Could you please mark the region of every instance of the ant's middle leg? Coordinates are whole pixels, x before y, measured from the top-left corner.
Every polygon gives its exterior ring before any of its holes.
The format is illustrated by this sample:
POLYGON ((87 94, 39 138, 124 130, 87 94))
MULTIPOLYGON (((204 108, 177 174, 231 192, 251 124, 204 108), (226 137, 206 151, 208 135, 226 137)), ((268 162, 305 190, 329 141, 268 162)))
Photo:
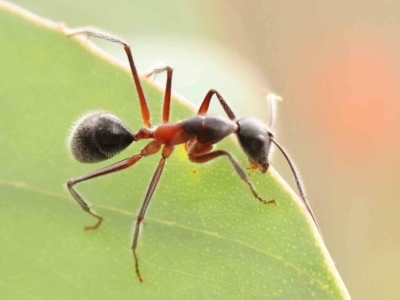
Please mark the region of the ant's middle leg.
POLYGON ((237 161, 232 154, 225 150, 220 150, 209 152, 212 148, 212 145, 206 144, 202 144, 194 142, 188 142, 187 146, 189 160, 196 163, 205 163, 223 155, 227 156, 229 160, 233 166, 235 170, 240 177, 249 187, 254 197, 264 204, 268 204, 275 203, 275 200, 266 200, 260 197, 257 192, 255 188, 251 182, 243 169, 237 161))
POLYGON ((135 226, 134 235, 131 248, 132 249, 135 262, 135 266, 136 274, 140 282, 144 282, 140 272, 139 267, 139 261, 138 256, 136 252, 137 247, 140 228, 142 222, 145 216, 146 211, 155 190, 163 171, 166 160, 171 155, 174 150, 174 146, 165 145, 162 151, 162 157, 157 167, 150 184, 148 189, 144 200, 136 221, 135 226))
POLYGON ((167 66, 161 66, 163 67, 159 67, 155 68, 151 71, 145 74, 145 77, 148 78, 159 73, 166 71, 167 73, 167 79, 165 92, 164 96, 163 111, 163 123, 165 124, 169 122, 170 109, 171 93, 172 80, 173 70, 171 67, 167 66))

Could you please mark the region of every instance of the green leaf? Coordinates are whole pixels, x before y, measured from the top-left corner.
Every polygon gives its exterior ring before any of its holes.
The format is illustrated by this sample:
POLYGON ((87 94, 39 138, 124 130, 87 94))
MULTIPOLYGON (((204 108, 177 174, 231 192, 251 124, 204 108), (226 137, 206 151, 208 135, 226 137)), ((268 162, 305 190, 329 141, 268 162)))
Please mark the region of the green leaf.
MULTIPOLYGON (((78 190, 106 220, 97 231, 83 232, 83 226, 93 224, 95 220, 81 210, 66 190, 65 181, 139 152, 146 142, 138 142, 110 161, 94 165, 84 165, 73 160, 66 145, 66 136, 73 121, 84 112, 101 108, 119 115, 135 131, 142 126, 139 107, 130 72, 96 53, 76 39, 66 38, 58 24, 41 21, 18 11, 10 11, 8 3, 0 2, 0 52, 1 56, 0 117, 0 190, 1 294, 4 299, 259 299, 348 299, 348 293, 310 219, 299 199, 272 169, 265 175, 253 171, 251 179, 263 197, 276 200, 277 205, 262 205, 257 201, 226 159, 202 165, 190 163, 183 146, 179 146, 169 160, 149 208, 138 246, 141 270, 145 280, 141 285, 135 276, 133 259, 130 247, 133 225, 160 155, 144 158, 130 169, 78 185, 78 190)), ((144 79, 143 84, 152 112, 154 125, 160 121, 162 90, 144 79)), ((172 122, 194 115, 193 107, 174 97, 172 104, 172 122)), ((235 140, 228 138, 216 147, 231 150, 240 161, 245 159, 235 140)))

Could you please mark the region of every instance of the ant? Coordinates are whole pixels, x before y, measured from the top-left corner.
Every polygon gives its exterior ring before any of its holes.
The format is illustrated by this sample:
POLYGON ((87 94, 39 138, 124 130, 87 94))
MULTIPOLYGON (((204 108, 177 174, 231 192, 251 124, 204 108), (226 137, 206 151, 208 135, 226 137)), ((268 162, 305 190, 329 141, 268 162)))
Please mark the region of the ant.
POLYGON ((70 136, 70 149, 75 159, 82 163, 95 163, 111 158, 129 146, 132 142, 147 139, 152 140, 137 154, 113 164, 99 169, 88 174, 68 181, 67 184, 68 190, 84 211, 88 213, 97 219, 97 223, 91 226, 86 226, 84 230, 92 230, 98 228, 103 221, 103 217, 94 212, 73 187, 78 183, 129 168, 144 157, 155 154, 161 150, 161 157, 148 189, 136 221, 132 246, 136 274, 140 282, 144 281, 139 270, 139 260, 136 252, 140 226, 145 216, 146 210, 161 176, 167 159, 171 156, 176 145, 184 144, 190 161, 197 163, 205 163, 222 156, 226 156, 238 175, 247 185, 255 198, 264 204, 275 203, 275 200, 265 200, 259 196, 256 190, 243 169, 231 153, 225 150, 218 150, 212 151, 214 145, 229 135, 235 133, 243 150, 249 159, 251 170, 259 169, 262 173, 266 173, 270 165, 269 156, 272 144, 278 147, 287 161, 293 173, 301 199, 319 230, 315 217, 305 196, 304 189, 294 166, 285 150, 278 144, 270 130, 275 118, 275 110, 274 101, 279 97, 271 94, 267 97, 271 108, 269 126, 254 117, 247 117, 238 119, 220 93, 213 89, 207 93, 196 115, 175 123, 169 122, 173 68, 168 66, 157 68, 148 73, 146 78, 161 72, 167 72, 167 79, 163 105, 162 124, 153 128, 150 119, 150 113, 129 45, 124 41, 92 29, 85 28, 68 32, 67 37, 80 34, 105 40, 123 45, 127 56, 138 96, 144 126, 137 133, 133 133, 122 120, 109 112, 99 111, 86 114, 77 121, 70 136), (215 94, 228 118, 207 114, 210 102, 215 94))

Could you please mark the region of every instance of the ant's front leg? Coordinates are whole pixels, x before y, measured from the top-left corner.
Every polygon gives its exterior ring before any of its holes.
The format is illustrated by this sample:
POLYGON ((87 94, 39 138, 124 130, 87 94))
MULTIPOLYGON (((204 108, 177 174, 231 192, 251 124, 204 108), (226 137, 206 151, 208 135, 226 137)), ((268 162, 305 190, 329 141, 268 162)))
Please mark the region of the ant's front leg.
POLYGON ((232 165, 237 173, 240 177, 249 187, 254 197, 264 204, 268 204, 275 203, 275 200, 266 200, 260 197, 252 183, 250 181, 244 170, 233 156, 232 154, 225 150, 220 150, 209 152, 212 148, 212 145, 207 144, 203 144, 193 141, 189 141, 187 147, 189 160, 196 163, 205 163, 219 157, 224 155, 227 156, 232 165))
POLYGON ((206 95, 202 102, 202 103, 198 111, 197 115, 203 115, 207 113, 208 111, 209 105, 213 95, 215 94, 217 97, 222 107, 227 115, 228 115, 229 119, 233 121, 236 120, 236 117, 229 105, 224 99, 220 93, 214 89, 211 89, 206 95))

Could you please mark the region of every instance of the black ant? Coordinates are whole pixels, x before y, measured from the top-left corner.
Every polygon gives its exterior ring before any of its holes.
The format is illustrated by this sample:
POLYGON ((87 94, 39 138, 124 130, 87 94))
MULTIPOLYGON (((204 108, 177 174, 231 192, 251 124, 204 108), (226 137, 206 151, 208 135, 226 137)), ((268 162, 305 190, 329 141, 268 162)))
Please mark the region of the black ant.
POLYGON ((136 251, 140 225, 144 218, 149 203, 161 176, 167 159, 173 152, 176 145, 184 144, 190 161, 197 163, 205 163, 221 156, 226 156, 239 176, 248 186, 254 197, 264 204, 275 203, 275 200, 265 200, 259 196, 256 190, 243 169, 235 158, 227 150, 220 150, 212 151, 214 145, 231 134, 235 133, 243 150, 246 154, 251 165, 250 169, 258 169, 263 173, 267 172, 269 165, 269 156, 272 143, 276 145, 286 159, 294 175, 300 196, 318 229, 317 222, 305 196, 302 184, 292 162, 286 152, 276 141, 270 130, 275 119, 274 97, 269 97, 271 109, 270 121, 268 126, 254 117, 249 117, 238 119, 220 93, 213 89, 207 93, 196 115, 176 123, 169 123, 172 77, 173 69, 168 66, 157 68, 147 74, 148 77, 161 72, 167 71, 167 79, 163 107, 163 124, 152 128, 150 121, 150 114, 138 74, 133 59, 129 45, 123 41, 95 30, 79 29, 67 34, 69 36, 80 34, 122 44, 127 56, 138 96, 144 125, 137 133, 133 133, 119 118, 109 112, 96 112, 88 114, 79 119, 70 136, 70 145, 73 156, 81 163, 93 163, 109 159, 129 146, 132 142, 144 139, 152 139, 139 153, 123 160, 80 177, 67 181, 68 190, 84 211, 90 214, 98 220, 93 226, 86 226, 85 230, 96 229, 103 222, 103 217, 94 212, 73 187, 77 183, 125 169, 132 166, 142 158, 156 153, 161 149, 161 157, 150 184, 136 222, 132 246, 136 272, 139 282, 143 281, 139 268, 138 257, 136 251), (216 96, 229 119, 220 116, 206 115, 213 95, 216 96))

